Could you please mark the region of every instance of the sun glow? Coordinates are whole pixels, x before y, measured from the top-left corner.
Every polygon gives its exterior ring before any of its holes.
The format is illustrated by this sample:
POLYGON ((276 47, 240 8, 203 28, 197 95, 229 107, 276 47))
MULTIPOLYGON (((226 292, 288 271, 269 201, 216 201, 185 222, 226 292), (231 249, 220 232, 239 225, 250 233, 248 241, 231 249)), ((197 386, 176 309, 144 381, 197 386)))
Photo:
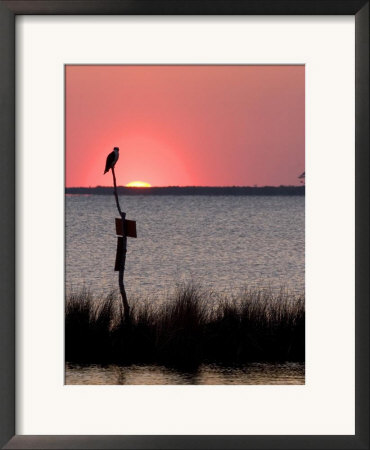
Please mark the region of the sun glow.
POLYGON ((149 183, 141 181, 133 181, 126 184, 126 187, 130 187, 145 188, 151 187, 151 185, 149 183))

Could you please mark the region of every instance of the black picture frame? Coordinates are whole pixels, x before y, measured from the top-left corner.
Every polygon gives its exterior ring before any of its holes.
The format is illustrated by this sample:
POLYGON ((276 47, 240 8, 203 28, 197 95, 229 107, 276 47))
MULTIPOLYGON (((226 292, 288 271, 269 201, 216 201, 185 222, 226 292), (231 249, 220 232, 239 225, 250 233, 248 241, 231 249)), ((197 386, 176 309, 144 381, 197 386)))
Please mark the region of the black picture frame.
POLYGON ((369 1, 363 0, 154 0, 8 0, 0 0, 0 97, 1 103, 0 126, 0 166, 2 170, 0 181, 0 246, 1 250, 0 265, 0 446, 10 449, 160 449, 222 449, 369 449, 369 443, 369 1), (349 436, 149 436, 16 436, 15 431, 15 297, 16 292, 15 275, 15 225, 15 140, 15 16, 23 14, 77 14, 199 15, 355 15, 356 71, 355 109, 356 117, 355 134, 356 138, 355 219, 356 247, 355 308, 356 329, 355 344, 356 383, 355 408, 356 418, 355 435, 349 436))

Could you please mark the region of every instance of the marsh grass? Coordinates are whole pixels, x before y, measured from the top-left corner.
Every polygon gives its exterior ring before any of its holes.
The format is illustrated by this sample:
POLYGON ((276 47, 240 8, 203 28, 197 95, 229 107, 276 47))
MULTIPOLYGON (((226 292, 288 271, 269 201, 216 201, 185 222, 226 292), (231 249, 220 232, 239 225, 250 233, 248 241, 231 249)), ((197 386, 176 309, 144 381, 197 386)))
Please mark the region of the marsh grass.
POLYGON ((129 322, 123 320, 118 296, 112 293, 103 298, 96 298, 85 290, 77 294, 70 294, 66 300, 65 329, 65 353, 66 361, 75 362, 164 364, 169 366, 189 368, 204 363, 212 363, 237 365, 253 361, 305 361, 305 313, 304 296, 293 295, 283 288, 278 292, 268 289, 247 289, 233 296, 220 296, 213 293, 208 293, 193 285, 184 285, 178 287, 173 294, 158 300, 130 298, 131 312, 129 322))

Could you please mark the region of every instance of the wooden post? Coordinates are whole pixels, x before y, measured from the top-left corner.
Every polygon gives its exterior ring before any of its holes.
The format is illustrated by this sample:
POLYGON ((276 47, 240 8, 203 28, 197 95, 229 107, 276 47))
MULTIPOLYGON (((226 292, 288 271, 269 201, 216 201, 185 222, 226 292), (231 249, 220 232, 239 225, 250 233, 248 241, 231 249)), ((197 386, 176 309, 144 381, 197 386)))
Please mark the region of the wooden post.
MULTIPOLYGON (((127 237, 123 235, 123 243, 122 252, 119 270, 119 286, 122 299, 124 313, 124 317, 126 321, 129 321, 130 317, 130 309, 125 290, 124 281, 124 275, 126 258, 127 248, 127 237)), ((121 216, 124 224, 124 222, 126 214, 121 212, 121 216)))
MULTIPOLYGON (((124 320, 129 323, 130 319, 130 307, 127 298, 124 282, 124 277, 125 265, 127 249, 127 236, 123 233, 123 243, 121 255, 120 254, 119 273, 118 280, 120 292, 122 300, 123 311, 124 315, 124 320)), ((114 185, 114 193, 116 201, 117 208, 120 215, 122 219, 123 225, 123 231, 125 228, 124 226, 125 222, 126 213, 122 212, 120 207, 117 190, 116 179, 115 175, 114 168, 111 168, 112 172, 114 185)))
POLYGON ((114 192, 117 208, 120 216, 122 217, 122 213, 119 202, 117 190, 116 179, 115 174, 114 167, 111 168, 112 172, 114 185, 114 192))

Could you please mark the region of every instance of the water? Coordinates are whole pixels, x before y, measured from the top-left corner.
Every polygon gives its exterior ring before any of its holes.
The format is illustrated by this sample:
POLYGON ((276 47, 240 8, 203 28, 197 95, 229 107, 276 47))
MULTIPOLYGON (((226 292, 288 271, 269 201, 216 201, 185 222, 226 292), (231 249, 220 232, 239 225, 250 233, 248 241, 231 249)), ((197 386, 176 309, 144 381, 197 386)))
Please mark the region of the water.
MULTIPOLYGON (((192 281, 206 289, 221 293, 234 293, 246 286, 269 286, 274 289, 280 289, 282 285, 297 293, 304 293, 304 196, 261 197, 257 196, 144 196, 122 196, 120 200, 122 207, 127 213, 127 218, 137 220, 138 239, 129 238, 125 277, 128 296, 159 296, 172 291, 179 282, 192 281)), ((86 286, 94 295, 106 294, 117 287, 117 274, 114 270, 116 243, 114 219, 117 215, 114 197, 94 195, 84 196, 66 196, 66 291, 79 291, 86 286)), ((278 364, 256 363, 237 368, 222 367, 214 365, 202 365, 194 372, 186 373, 155 365, 134 365, 128 366, 106 365, 78 365, 66 363, 66 384, 162 384, 304 384, 304 364, 292 363, 278 364)))
POLYGON ((66 384, 79 385, 87 384, 92 385, 208 385, 299 385, 305 384, 305 373, 304 364, 298 363, 273 364, 261 363, 255 363, 237 368, 224 367, 213 365, 203 365, 197 370, 190 373, 182 372, 160 366, 133 365, 128 367, 113 365, 102 366, 98 365, 79 365, 67 363, 66 368, 66 384))
MULTIPOLYGON (((122 196, 120 200, 122 209, 127 212, 127 218, 137 220, 138 239, 129 238, 125 277, 127 295, 159 295, 172 290, 177 283, 190 280, 216 292, 233 292, 246 286, 270 286, 277 289, 282 286, 299 293, 304 292, 304 196, 146 196, 122 196)), ((83 286, 89 289, 95 294, 106 293, 117 288, 117 272, 113 271, 115 262, 116 240, 114 219, 117 215, 114 196, 94 195, 85 196, 69 195, 66 199, 66 290, 80 291, 83 286)))

